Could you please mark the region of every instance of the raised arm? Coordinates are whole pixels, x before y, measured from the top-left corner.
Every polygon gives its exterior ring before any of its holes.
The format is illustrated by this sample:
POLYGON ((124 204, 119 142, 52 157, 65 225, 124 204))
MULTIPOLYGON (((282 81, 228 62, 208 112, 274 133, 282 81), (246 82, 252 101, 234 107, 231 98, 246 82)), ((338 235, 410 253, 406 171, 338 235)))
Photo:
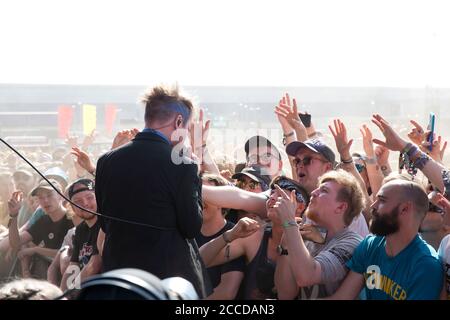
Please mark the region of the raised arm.
POLYGON ((444 166, 430 158, 427 154, 421 151, 418 146, 407 142, 406 140, 402 138, 395 132, 391 126, 382 116, 375 114, 372 119, 372 121, 381 131, 385 138, 385 142, 378 139, 374 139, 373 142, 383 146, 393 151, 397 151, 408 154, 409 158, 416 168, 422 171, 423 173, 429 180, 439 191, 444 192, 445 188, 442 175, 444 170, 447 170, 444 166))
POLYGON ((202 202, 202 185, 197 173, 198 169, 197 164, 184 164, 179 166, 175 166, 178 174, 173 175, 177 178, 177 184, 174 190, 175 208, 178 229, 184 238, 189 239, 193 239, 200 231, 203 219, 202 214, 203 207, 202 202))
POLYGON ((200 109, 199 118, 192 121, 191 126, 189 131, 190 135, 191 148, 198 159, 200 163, 201 167, 201 172, 207 172, 213 174, 220 175, 220 171, 212 156, 211 155, 207 146, 207 141, 210 125, 210 120, 207 120, 203 125, 204 119, 204 113, 203 109, 200 109))
MULTIPOLYGON (((364 182, 361 176, 355 167, 353 159, 350 152, 350 149, 353 142, 353 139, 348 140, 347 135, 347 131, 344 123, 340 119, 336 119, 334 122, 334 129, 330 124, 329 127, 330 131, 334 138, 338 152, 340 155, 342 163, 342 168, 354 176, 358 182, 364 195, 365 201, 366 206, 370 206, 371 202, 364 182)), ((366 221, 369 219, 368 214, 368 208, 364 210, 366 221)))
MULTIPOLYGON (((285 227, 284 232, 284 239, 288 252, 288 259, 297 287, 305 287, 320 283, 321 283, 322 269, 320 263, 314 259, 309 252, 303 240, 295 219, 296 204, 295 197, 295 190, 288 194, 276 185, 279 192, 282 196, 278 198, 278 200, 274 206, 277 213, 278 217, 285 227)), ((290 289, 288 294, 292 294, 292 289, 290 289)))
POLYGON ((267 214, 265 205, 267 198, 263 193, 254 193, 230 186, 208 186, 204 185, 202 189, 203 200, 214 205, 219 207, 240 210, 255 213, 262 218, 266 218, 267 214))
MULTIPOLYGON (((222 264, 240 257, 246 255, 246 248, 244 238, 246 238, 253 235, 260 227, 259 223, 255 220, 245 217, 238 221, 238 222, 232 229, 227 231, 221 235, 205 244, 199 249, 202 258, 206 266, 209 267, 222 264)), ((254 241, 253 238, 249 240, 254 241)))
POLYGON ((373 138, 372 133, 368 126, 364 124, 360 130, 362 135, 363 141, 363 147, 367 157, 367 160, 365 160, 366 167, 372 193, 376 195, 381 187, 384 177, 377 163, 375 152, 373 144, 373 138))
POLYGON ((291 269, 288 256, 280 256, 277 260, 276 268, 275 273, 274 280, 279 300, 291 300, 295 299, 298 294, 299 288, 297 284, 296 280, 291 269))
POLYGON ((17 252, 20 248, 21 245, 32 240, 31 235, 27 231, 19 232, 17 221, 18 214, 23 202, 23 193, 20 191, 15 191, 12 195, 8 203, 9 214, 11 218, 8 237, 9 237, 9 244, 13 251, 17 252))
MULTIPOLYGON (((297 107, 296 99, 293 99, 291 106, 290 95, 286 93, 275 108, 275 113, 283 131, 283 136, 285 140, 286 145, 294 141, 305 141, 307 138, 307 130, 301 121, 299 115, 297 107)), ((289 161, 291 166, 292 176, 296 176, 296 169, 293 160, 294 158, 289 156, 289 161)))
POLYGON ((286 145, 293 141, 303 141, 307 140, 307 132, 306 128, 303 124, 300 119, 296 101, 296 98, 292 99, 292 105, 290 97, 287 92, 284 97, 279 101, 279 104, 275 108, 275 112, 280 123, 282 127, 284 135, 286 138, 286 145))

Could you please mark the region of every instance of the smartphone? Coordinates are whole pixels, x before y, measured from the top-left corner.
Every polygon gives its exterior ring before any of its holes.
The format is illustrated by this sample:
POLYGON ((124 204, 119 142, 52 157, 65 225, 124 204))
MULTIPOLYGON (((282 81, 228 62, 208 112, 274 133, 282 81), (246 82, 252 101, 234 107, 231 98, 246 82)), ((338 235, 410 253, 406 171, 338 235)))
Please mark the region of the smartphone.
POLYGON ((299 113, 299 115, 300 119, 305 127, 308 128, 311 126, 311 115, 306 113, 306 114, 299 113))
POLYGON ((430 130, 431 131, 428 137, 429 146, 429 150, 432 151, 433 145, 433 140, 435 129, 435 123, 436 117, 434 113, 432 112, 430 112, 429 119, 428 130, 430 130))

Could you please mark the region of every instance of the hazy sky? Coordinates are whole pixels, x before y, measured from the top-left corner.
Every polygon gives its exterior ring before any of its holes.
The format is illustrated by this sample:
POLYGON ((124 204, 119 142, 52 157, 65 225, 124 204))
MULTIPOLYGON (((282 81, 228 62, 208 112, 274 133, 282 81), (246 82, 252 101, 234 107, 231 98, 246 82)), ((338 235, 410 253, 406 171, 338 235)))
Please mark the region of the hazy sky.
POLYGON ((51 0, 0 0, 0 83, 134 84, 146 85, 162 81, 177 81, 183 85, 368 86, 422 87, 427 86, 450 87, 450 1, 347 0, 272 1, 230 0, 139 1, 51 0))

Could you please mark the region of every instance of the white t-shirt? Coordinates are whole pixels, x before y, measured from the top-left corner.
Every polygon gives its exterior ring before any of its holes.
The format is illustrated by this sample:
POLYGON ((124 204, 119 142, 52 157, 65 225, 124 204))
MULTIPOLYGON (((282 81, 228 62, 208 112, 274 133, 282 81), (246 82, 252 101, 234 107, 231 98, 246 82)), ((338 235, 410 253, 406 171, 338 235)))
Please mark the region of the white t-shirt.
POLYGON ((443 238, 439 247, 438 252, 440 258, 443 264, 445 272, 445 286, 447 294, 447 300, 450 300, 450 235, 447 235, 447 236, 443 238))
POLYGON ((356 216, 350 225, 349 224, 348 230, 355 232, 363 238, 370 234, 366 220, 363 214, 361 212, 357 217, 356 216))

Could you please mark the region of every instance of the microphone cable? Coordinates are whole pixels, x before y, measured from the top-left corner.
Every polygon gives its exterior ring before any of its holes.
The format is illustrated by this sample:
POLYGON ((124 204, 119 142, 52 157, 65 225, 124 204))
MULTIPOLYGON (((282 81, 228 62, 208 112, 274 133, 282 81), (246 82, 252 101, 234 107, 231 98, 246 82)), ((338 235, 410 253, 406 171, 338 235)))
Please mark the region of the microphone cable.
POLYGON ((3 139, 1 137, 0 140, 3 143, 29 165, 35 171, 63 198, 72 205, 84 211, 97 216, 100 217, 116 221, 150 228, 165 231, 172 230, 176 230, 176 228, 161 227, 143 223, 109 216, 96 212, 90 210, 82 207, 78 205, 73 202, 65 195, 60 191, 31 163, 17 150, 3 139))

